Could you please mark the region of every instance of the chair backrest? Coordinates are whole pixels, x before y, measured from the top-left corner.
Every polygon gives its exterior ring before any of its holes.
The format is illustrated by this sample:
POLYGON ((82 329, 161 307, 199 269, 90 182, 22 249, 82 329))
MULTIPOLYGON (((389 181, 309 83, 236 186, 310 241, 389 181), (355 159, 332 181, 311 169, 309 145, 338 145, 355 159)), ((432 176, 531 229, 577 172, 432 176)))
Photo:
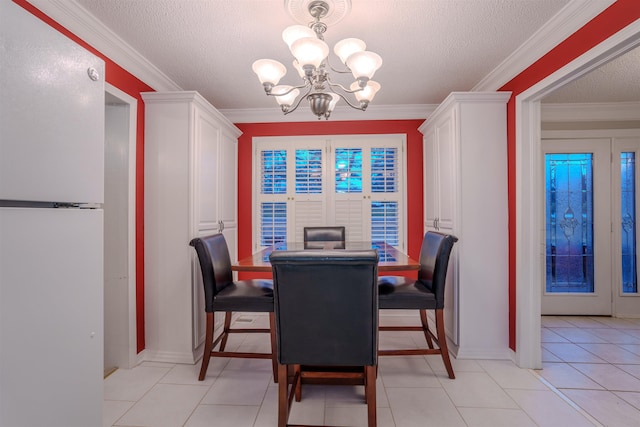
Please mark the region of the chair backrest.
POLYGON ((195 238, 190 241, 190 245, 194 247, 198 256, 203 281, 205 298, 205 310, 209 312, 213 311, 213 300, 217 293, 233 282, 233 277, 231 267, 231 262, 227 244, 223 234, 220 233, 199 238, 195 238))
POLYGON ((304 233, 304 242, 315 241, 345 241, 345 226, 328 226, 326 227, 304 227, 303 231, 304 233))
POLYGON ((430 231, 425 234, 421 248, 419 261, 420 265, 418 275, 418 279, 436 295, 436 308, 444 308, 444 292, 448 267, 450 256, 454 243, 459 240, 456 236, 430 231))
POLYGON ((277 346, 278 361, 282 364, 293 364, 339 366, 354 366, 375 365, 377 358, 378 323, 377 250, 356 251, 334 250, 318 251, 274 251, 270 256, 273 272, 277 346))
POLYGON ((316 248, 321 249, 325 247, 324 242, 341 242, 341 245, 332 245, 332 248, 339 249, 344 249, 346 231, 344 226, 324 226, 322 227, 304 227, 303 234, 304 248, 311 249, 316 248))

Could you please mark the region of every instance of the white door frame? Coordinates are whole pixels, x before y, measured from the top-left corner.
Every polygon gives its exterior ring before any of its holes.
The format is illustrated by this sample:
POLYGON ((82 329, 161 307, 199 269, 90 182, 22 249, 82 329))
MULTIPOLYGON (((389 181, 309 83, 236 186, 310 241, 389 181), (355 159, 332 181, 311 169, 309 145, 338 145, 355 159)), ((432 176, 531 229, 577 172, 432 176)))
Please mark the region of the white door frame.
POLYGON ((539 208, 544 192, 542 175, 543 171, 541 151, 540 102, 542 98, 556 89, 574 80, 640 45, 640 21, 636 21, 517 96, 515 100, 516 114, 516 162, 515 166, 516 184, 515 188, 516 218, 516 346, 515 361, 519 367, 538 369, 542 368, 540 343, 541 305, 541 283, 544 264, 544 220, 539 208))
POLYGON ((137 347, 137 334, 136 315, 137 311, 136 300, 136 140, 137 118, 137 99, 131 96, 110 84, 105 83, 105 91, 129 106, 128 161, 128 168, 127 172, 128 178, 127 221, 128 233, 127 242, 128 272, 127 301, 122 303, 127 304, 127 318, 128 329, 127 333, 128 351, 127 358, 128 366, 120 366, 120 368, 128 369, 134 367, 138 362, 137 347))

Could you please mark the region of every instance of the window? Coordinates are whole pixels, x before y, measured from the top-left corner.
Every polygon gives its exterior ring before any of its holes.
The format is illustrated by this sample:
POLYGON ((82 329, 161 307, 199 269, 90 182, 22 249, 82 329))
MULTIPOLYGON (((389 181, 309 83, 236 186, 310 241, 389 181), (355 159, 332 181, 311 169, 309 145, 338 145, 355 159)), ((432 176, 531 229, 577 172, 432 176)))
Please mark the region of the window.
POLYGON ((406 239, 404 225, 405 201, 403 172, 405 163, 404 154, 405 135, 367 135, 363 136, 255 138, 254 143, 254 250, 281 241, 301 241, 304 226, 343 225, 347 228, 347 240, 354 241, 377 240, 405 249, 406 239))

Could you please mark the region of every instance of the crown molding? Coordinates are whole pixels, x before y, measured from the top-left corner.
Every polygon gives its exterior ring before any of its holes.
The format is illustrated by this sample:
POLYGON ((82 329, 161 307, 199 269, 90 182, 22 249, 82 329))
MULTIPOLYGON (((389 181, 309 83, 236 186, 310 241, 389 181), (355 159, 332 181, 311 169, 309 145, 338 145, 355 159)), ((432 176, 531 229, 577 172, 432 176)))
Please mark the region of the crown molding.
POLYGON ((97 50, 155 90, 160 91, 171 91, 182 90, 180 86, 177 84, 107 27, 73 0, 27 0, 34 6, 97 50))
MULTIPOLYGON (((397 120, 426 119, 439 106, 436 104, 416 104, 414 105, 381 106, 375 105, 370 105, 365 112, 344 106, 335 108, 329 120, 334 121, 373 120, 397 120)), ((310 111, 297 111, 285 116, 279 108, 262 108, 260 109, 220 109, 219 111, 234 123, 262 123, 311 122, 318 121, 310 111)))
POLYGON ((640 121, 640 102, 632 102, 606 103, 575 103, 553 104, 541 104, 541 122, 573 122, 596 121, 640 121))
POLYGON ((499 89, 540 58, 582 27, 591 20, 615 2, 615 0, 602 0, 598 1, 586 0, 572 0, 539 29, 517 49, 477 84, 471 91, 494 91, 499 89))

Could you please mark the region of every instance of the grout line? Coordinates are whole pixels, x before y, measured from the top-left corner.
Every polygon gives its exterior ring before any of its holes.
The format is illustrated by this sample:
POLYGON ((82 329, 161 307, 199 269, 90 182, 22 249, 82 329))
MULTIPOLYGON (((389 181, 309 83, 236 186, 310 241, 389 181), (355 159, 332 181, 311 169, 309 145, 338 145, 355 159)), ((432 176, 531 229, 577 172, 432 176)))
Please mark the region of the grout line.
POLYGON ((581 414, 587 419, 595 426, 600 427, 604 427, 604 425, 599 422, 592 416, 584 410, 567 396, 563 394, 563 393, 544 378, 535 370, 529 369, 530 372, 534 375, 545 385, 553 392, 559 397, 581 414))

